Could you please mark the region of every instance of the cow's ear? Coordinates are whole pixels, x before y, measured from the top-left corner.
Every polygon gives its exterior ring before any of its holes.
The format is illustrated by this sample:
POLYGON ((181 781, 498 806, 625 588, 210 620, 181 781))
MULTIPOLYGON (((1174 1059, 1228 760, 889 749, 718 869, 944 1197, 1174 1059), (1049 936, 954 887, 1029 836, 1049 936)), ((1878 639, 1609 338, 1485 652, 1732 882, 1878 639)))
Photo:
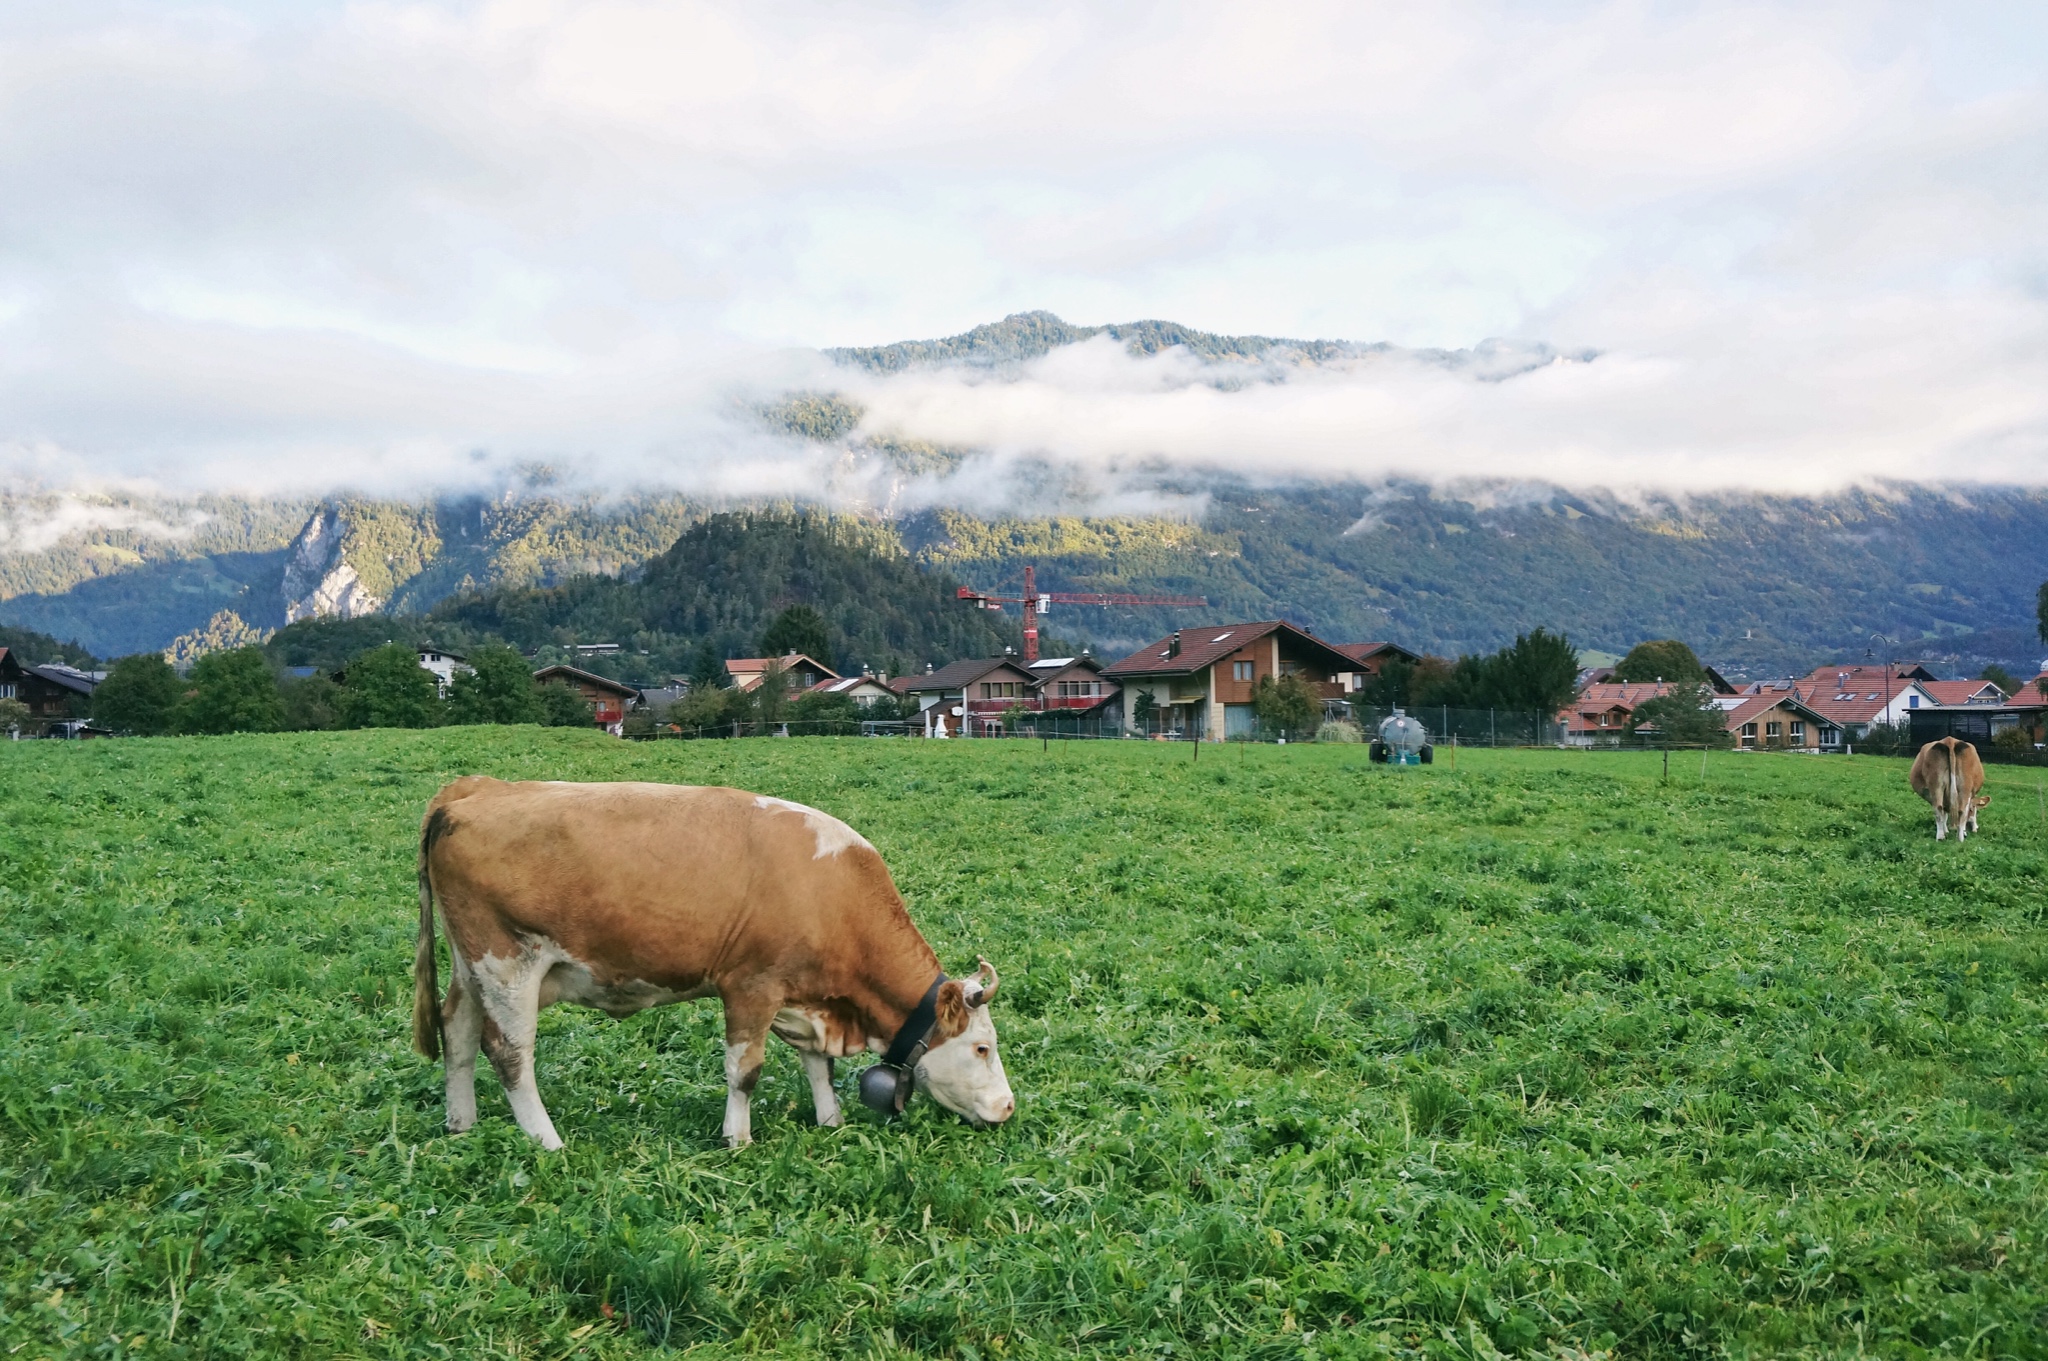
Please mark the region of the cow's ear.
POLYGON ((957 1036, 965 1031, 969 1022, 969 1014, 962 983, 958 980, 949 980, 941 985, 936 998, 935 1013, 934 1043, 957 1036))

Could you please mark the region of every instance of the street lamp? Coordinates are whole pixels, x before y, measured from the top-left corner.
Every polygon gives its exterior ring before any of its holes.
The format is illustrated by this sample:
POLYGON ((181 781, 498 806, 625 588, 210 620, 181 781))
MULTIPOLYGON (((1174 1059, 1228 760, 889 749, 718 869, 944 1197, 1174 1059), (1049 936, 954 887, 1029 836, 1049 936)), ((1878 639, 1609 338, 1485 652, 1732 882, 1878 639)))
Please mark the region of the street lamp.
POLYGON ((1896 640, 1880 633, 1872 633, 1871 642, 1882 642, 1887 644, 1883 691, 1884 697, 1884 705, 1880 712, 1881 716, 1889 710, 1891 669, 1895 663, 1892 654, 1897 644, 1896 640))

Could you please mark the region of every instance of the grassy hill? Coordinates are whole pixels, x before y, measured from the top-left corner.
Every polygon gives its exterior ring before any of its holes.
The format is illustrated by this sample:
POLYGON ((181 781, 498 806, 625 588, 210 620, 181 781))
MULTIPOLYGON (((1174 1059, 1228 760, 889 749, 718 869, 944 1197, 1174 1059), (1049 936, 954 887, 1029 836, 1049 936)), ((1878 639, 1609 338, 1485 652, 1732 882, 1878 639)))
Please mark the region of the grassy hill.
POLYGON ((0 745, 0 1224, 0 1351, 32 1358, 84 1352, 410 1356, 436 1351, 605 1356, 932 1356, 2040 1356, 2048 1271, 2048 1096, 2038 1044, 2048 1017, 2048 943, 2039 908, 2048 855, 2024 778, 1996 770, 1981 837, 1937 844, 1897 761, 1717 754, 1659 784, 1653 757, 1480 751, 1414 771, 1366 766, 1358 747, 1260 748, 1194 764, 1160 745, 822 740, 625 744, 589 732, 483 729, 0 745), (799 1064, 777 1044, 754 1099, 756 1145, 720 1147, 722 1028, 708 1000, 616 1021, 568 1007, 542 1015, 537 1079, 568 1148, 544 1155, 518 1132, 488 1071, 474 1131, 443 1134, 441 1071, 408 1050, 419 809, 441 782, 472 773, 734 784, 843 815, 885 854, 919 926, 955 973, 985 952, 1004 977, 994 1013, 1020 1110, 1003 1128, 973 1131, 920 1099, 888 1126, 851 1101, 846 1129, 815 1129, 799 1064))

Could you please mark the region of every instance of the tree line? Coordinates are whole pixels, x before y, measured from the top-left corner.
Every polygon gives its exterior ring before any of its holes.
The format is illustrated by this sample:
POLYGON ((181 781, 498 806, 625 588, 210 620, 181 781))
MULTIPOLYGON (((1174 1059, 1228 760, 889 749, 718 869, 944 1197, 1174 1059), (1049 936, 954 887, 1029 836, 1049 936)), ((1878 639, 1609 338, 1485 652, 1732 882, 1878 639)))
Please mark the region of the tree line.
POLYGON ((593 711, 580 692, 564 684, 536 684, 526 659, 507 645, 484 646, 467 655, 471 670, 457 673, 444 696, 437 676, 420 666, 416 649, 394 641, 359 653, 337 674, 294 675, 262 647, 244 647, 205 654, 181 677, 158 652, 118 659, 91 698, 91 718, 99 725, 130 735, 213 734, 381 727, 423 728, 454 724, 528 723, 555 726, 590 726, 593 711))

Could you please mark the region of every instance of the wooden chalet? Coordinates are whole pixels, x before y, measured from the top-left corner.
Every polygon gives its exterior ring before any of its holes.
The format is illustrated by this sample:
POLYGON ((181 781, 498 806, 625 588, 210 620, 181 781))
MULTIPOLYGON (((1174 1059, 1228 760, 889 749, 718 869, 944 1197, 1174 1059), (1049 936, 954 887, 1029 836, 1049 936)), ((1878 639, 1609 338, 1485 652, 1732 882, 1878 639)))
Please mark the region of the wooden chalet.
POLYGON ((1138 696, 1150 695, 1153 706, 1147 729, 1211 741, 1251 735, 1257 729, 1252 703, 1254 688, 1265 677, 1300 675, 1327 701, 1340 701, 1358 685, 1366 661, 1283 621, 1260 621, 1181 629, 1106 667, 1103 674, 1122 688, 1124 721, 1134 724, 1138 696))
POLYGON ((625 713, 639 701, 640 693, 635 687, 564 664, 557 664, 534 672, 535 684, 564 684, 577 691, 592 707, 594 724, 615 736, 622 736, 625 713))
POLYGON ((786 679, 788 693, 795 695, 811 689, 824 681, 841 679, 840 674, 825 664, 802 653, 790 653, 778 658, 741 658, 728 660, 725 665, 735 688, 743 692, 750 692, 759 686, 770 669, 782 671, 786 679))
POLYGON ((80 716, 89 706, 91 696, 103 674, 87 672, 59 664, 24 667, 11 649, 0 647, 0 699, 14 699, 24 704, 30 712, 25 728, 32 733, 42 733, 51 725, 80 716))

